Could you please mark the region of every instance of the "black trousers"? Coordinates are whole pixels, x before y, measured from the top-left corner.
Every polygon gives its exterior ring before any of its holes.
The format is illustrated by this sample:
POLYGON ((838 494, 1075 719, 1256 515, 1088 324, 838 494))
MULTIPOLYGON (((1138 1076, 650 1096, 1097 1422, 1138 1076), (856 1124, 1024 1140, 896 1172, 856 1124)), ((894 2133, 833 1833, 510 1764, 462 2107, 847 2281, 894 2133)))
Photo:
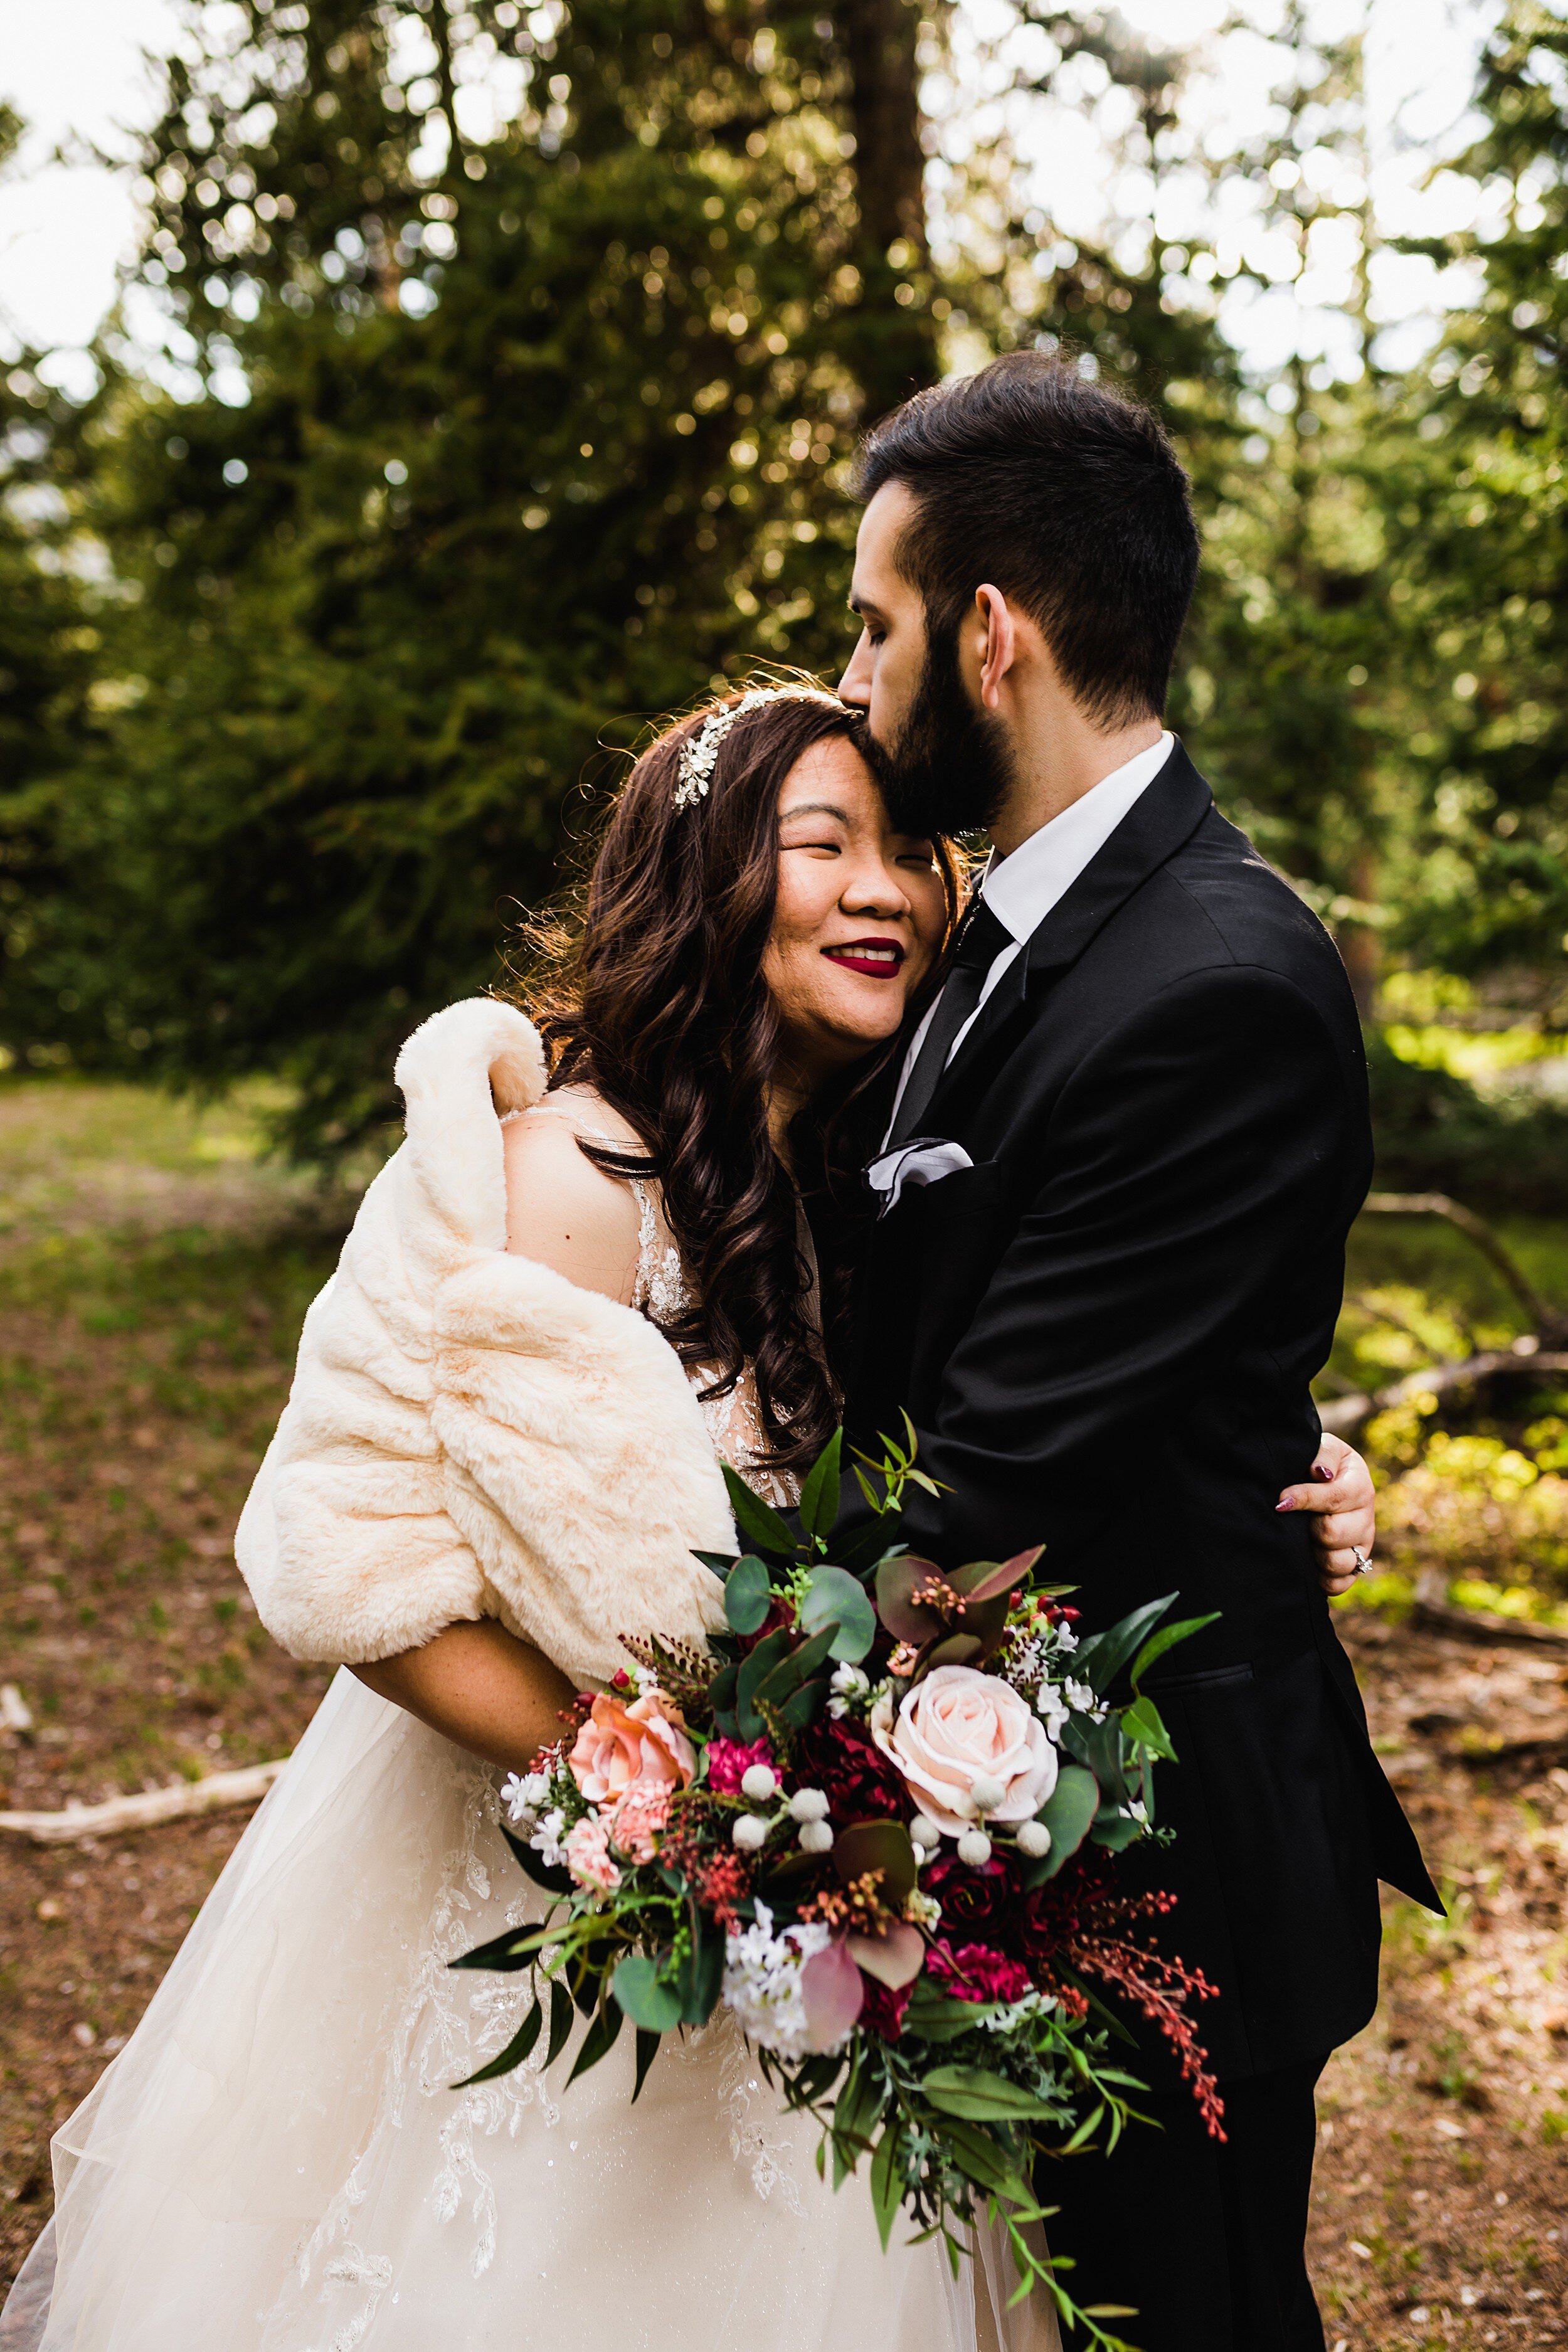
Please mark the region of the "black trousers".
MULTIPOLYGON (((1143 2352, 1323 2352, 1323 2329, 1305 2265, 1304 2248, 1316 2131, 1314 2087, 1328 2053, 1287 2070, 1224 2084, 1226 2143, 1210 2139, 1190 2094, 1166 2085, 1133 2103, 1164 2127, 1134 2123, 1110 2158, 1099 2154, 1042 2164, 1036 2179, 1042 2203, 1061 2208, 1046 2227, 1052 2252, 1074 2259, 1062 2282, 1081 2307, 1101 2303, 1137 2306, 1138 2317, 1101 2323, 1143 2352)), ((1148 2075, 1155 2070, 1132 2062, 1131 2070, 1148 2075)))

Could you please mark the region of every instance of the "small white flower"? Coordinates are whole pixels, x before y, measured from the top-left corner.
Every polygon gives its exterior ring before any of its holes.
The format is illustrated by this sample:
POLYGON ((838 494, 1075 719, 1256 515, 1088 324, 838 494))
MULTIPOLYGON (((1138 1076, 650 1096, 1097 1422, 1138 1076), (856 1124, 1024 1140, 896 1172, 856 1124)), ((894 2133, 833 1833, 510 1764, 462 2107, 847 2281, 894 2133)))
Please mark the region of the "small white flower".
POLYGON ((741 1792, 748 1799, 758 1802, 765 1801, 773 1796, 778 1785, 777 1778, 771 1767, 762 1762, 756 1762, 747 1768, 741 1780, 741 1792))
POLYGON ((750 1814, 738 1816, 732 1824, 731 1838, 735 1847, 744 1852, 755 1852, 763 1846, 769 1834, 771 1824, 763 1816, 750 1814))
POLYGON ((827 1711, 832 1719, 842 1719, 853 1707, 861 1708, 868 1703, 871 1694, 870 1681, 859 1666, 841 1663, 836 1668, 830 1680, 827 1711))
POLYGON ((500 1797, 511 1822, 516 1826, 526 1822, 531 1826, 549 1792, 550 1778, 544 1773, 530 1773, 522 1776, 510 1773, 502 1786, 500 1797))
POLYGON ((732 1931, 726 1939, 723 1998, 734 2012, 743 2032, 758 2044, 788 2059, 805 2055, 808 2022, 801 1990, 803 1965, 830 1942, 830 1929, 822 1923, 797 1924, 775 1937, 770 1906, 757 1902, 755 1925, 732 1931))
POLYGON ((1044 1721, 1047 1735, 1053 1741, 1059 1742, 1060 1734, 1068 1719, 1070 1710, 1059 1688, 1050 1682, 1042 1682, 1036 1698, 1037 1708, 1044 1721))
POLYGON ((904 1906, 904 1916, 910 1923, 934 1930, 940 1923, 942 1913, 942 1906, 937 1898, 917 1889, 907 1895, 904 1906))
POLYGON ((990 1860, 992 1849, 992 1841, 985 1832, 976 1829, 965 1830, 957 1842, 957 1857, 970 1866, 980 1867, 990 1860))
POLYGON ((1042 1858, 1050 1852, 1052 1842, 1051 1832, 1046 1824, 1037 1819, 1021 1823, 1016 1833, 1016 1840, 1019 1851, 1031 1859, 1042 1858))
POLYGON ((916 1812, 909 1827, 909 1835, 918 1850, 928 1853, 940 1847, 942 1832, 937 1823, 923 1812, 916 1812))
POLYGON ((789 1811, 792 1818, 798 1823, 816 1823, 826 1820, 830 1810, 827 1796, 820 1789, 804 1788, 795 1791, 789 1800, 789 1811))
POLYGON ((1142 1800, 1133 1800, 1128 1805, 1126 1810, 1130 1816, 1142 1826, 1147 1826, 1149 1820, 1147 1807, 1142 1800))
POLYGON ((637 1682, 639 1697, 647 1696, 660 1687, 658 1669, 634 1662, 631 1671, 637 1682))
POLYGON ((1068 1704, 1074 1710, 1087 1715, 1095 1722, 1104 1721, 1107 1711, 1091 1687, 1082 1681, 1068 1678, 1062 1686, 1068 1704))
POLYGON ((1053 1628, 1058 1647, 1069 1654, 1079 1647, 1079 1638, 1072 1627, 1064 1623, 1053 1628))
POLYGON ((835 1835, 832 1826, 825 1820, 812 1819, 804 1822, 799 1829, 798 1842, 801 1849, 808 1854, 820 1854, 832 1849, 835 1835))
POLYGON ((557 1867, 563 1864, 563 1833, 566 1825, 563 1811, 558 1807, 545 1813, 538 1822, 528 1841, 530 1847, 541 1854, 547 1866, 557 1867))

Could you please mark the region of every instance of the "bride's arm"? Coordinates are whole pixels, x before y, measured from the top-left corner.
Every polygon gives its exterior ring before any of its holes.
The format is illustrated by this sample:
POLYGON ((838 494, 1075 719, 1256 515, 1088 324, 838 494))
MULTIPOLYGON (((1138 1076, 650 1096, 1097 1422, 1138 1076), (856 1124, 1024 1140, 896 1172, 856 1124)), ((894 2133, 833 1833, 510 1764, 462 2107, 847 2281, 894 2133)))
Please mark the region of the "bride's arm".
MULTIPOLYGON (((420 1648, 353 1669, 364 1684, 469 1751, 513 1770, 525 1771, 536 1753, 561 1735, 560 1713, 576 1696, 573 1684, 542 1653, 488 1619, 449 1625, 420 1648)), ((596 1169, 578 1150, 567 1121, 552 1115, 510 1120, 503 1130, 508 1200, 508 1249, 550 1266, 575 1285, 630 1303, 636 1283, 639 1219, 627 1185, 596 1169)))
POLYGON ((525 1772, 537 1752, 561 1736, 560 1712, 576 1696, 570 1680, 541 1652, 513 1636, 499 1622, 488 1620, 450 1625, 421 1648, 352 1669, 371 1689, 403 1707, 459 1746, 510 1769, 525 1772))

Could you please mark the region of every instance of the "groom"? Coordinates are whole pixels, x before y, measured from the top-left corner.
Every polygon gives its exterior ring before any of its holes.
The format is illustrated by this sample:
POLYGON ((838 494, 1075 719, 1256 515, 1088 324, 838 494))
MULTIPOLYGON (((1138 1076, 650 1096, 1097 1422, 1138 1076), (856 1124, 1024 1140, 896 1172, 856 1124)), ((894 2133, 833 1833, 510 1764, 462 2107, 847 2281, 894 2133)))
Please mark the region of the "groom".
POLYGON ((1147 1882, 1177 1894, 1169 1947, 1220 1989, 1196 2017, 1226 2096, 1227 2140, 1215 2144, 1140 2020, 1138 2064, 1163 2130, 1133 2129, 1114 2157, 1052 2164, 1041 2179, 1078 2301, 1137 2306, 1129 2332, 1147 2352, 1318 2352, 1324 2339, 1302 2256, 1315 2135, 1313 2086, 1328 2054, 1370 2019, 1377 1998, 1380 1877, 1437 1906, 1413 1834, 1372 1752, 1355 1683, 1314 1574, 1305 1519, 1278 1507, 1282 1486, 1308 1477, 1320 1432, 1308 1384, 1326 1359, 1342 1295, 1343 1239, 1365 1193, 1372 1160, 1363 1040, 1344 970, 1319 922, 1230 823, 1160 715, 1199 559, 1185 475, 1155 419, 1060 363, 1026 352, 917 396, 869 436, 852 599, 863 630, 840 691, 868 712, 899 823, 916 834, 988 829, 994 852, 940 995, 905 1055, 870 1182, 882 1197, 858 1294, 845 1417, 862 1445, 910 1412, 936 1496, 915 1491, 905 1526, 912 1548, 945 1562, 1007 1556, 1043 1538, 1053 1581, 1070 1581, 1090 1627, 1175 1589, 1182 1615, 1220 1614, 1152 1678, 1181 1762, 1159 1776, 1174 1848, 1148 1850, 1147 1882))

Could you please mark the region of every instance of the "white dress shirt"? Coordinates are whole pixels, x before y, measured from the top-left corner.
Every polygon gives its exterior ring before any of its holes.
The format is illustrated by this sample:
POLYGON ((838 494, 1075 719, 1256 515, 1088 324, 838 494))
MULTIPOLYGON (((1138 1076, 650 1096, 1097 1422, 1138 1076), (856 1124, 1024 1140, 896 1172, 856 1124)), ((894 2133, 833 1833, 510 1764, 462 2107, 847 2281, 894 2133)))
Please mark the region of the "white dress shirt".
MULTIPOLYGON (((976 1010, 956 1034, 947 1059, 951 1063, 993 991, 1037 929, 1164 766, 1175 740, 1170 731, 1163 731, 1158 742, 1113 771, 1027 838, 1005 858, 992 857, 979 887, 988 908, 1011 935, 1011 943, 997 953, 985 975, 976 1010)), ((889 1128, 890 1133, 907 1082, 941 999, 940 992, 912 1038, 905 1056, 889 1128)), ((879 1160, 868 1173, 875 1185, 879 1160)))

